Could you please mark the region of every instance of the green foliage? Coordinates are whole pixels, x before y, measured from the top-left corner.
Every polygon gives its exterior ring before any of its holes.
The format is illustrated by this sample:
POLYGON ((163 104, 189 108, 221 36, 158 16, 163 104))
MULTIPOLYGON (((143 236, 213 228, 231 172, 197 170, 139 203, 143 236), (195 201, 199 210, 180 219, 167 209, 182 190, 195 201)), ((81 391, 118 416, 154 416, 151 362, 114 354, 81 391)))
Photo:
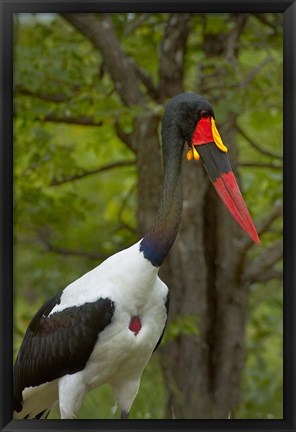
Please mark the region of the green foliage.
POLYGON ((253 418, 262 419, 260 418, 279 419, 283 418, 283 353, 282 342, 283 334, 282 311, 282 291, 276 282, 272 281, 264 285, 256 283, 252 288, 252 295, 250 298, 250 306, 251 314, 247 329, 247 360, 242 384, 244 399, 243 403, 234 415, 239 418, 249 418, 249 412, 252 412, 253 418))
MULTIPOLYGON (((132 131, 134 117, 139 114, 139 109, 127 110, 120 101, 98 51, 78 32, 57 15, 43 20, 37 16, 19 16, 15 23, 14 173, 15 297, 15 327, 14 350, 15 355, 34 311, 51 295, 61 290, 69 283, 99 263, 102 259, 136 241, 136 171, 134 166, 127 166, 90 175, 83 175, 115 161, 126 161, 134 159, 134 154, 117 138, 114 127, 117 120, 126 134, 132 131), (87 118, 90 125, 78 124, 77 119, 87 118), (78 177, 72 181, 65 181, 70 177, 78 177)), ((259 147, 279 156, 275 163, 281 164, 282 146, 282 39, 281 26, 274 32, 253 16, 249 17, 240 42, 241 46, 238 62, 234 65, 220 56, 208 56, 205 49, 206 38, 218 36, 232 29, 229 14, 193 14, 186 56, 185 90, 192 91, 206 77, 209 100, 215 102, 217 120, 222 123, 229 113, 238 114, 238 124, 259 147), (217 82, 214 74, 218 67, 221 71, 221 82, 217 82)), ((238 418, 282 418, 282 288, 277 280, 264 284, 257 284, 251 287, 249 314, 246 342, 247 348, 247 362, 243 379, 241 403, 234 415, 238 418)), ((237 134, 241 167, 240 174, 245 197, 256 222, 266 218, 265 209, 282 199, 282 169, 262 168, 258 164, 272 165, 275 159, 255 149, 246 138, 237 134), (251 167, 245 168, 245 162, 252 162, 251 167)), ((168 15, 151 13, 133 32, 130 27, 141 14, 117 14, 113 16, 117 33, 125 50, 157 83, 158 65, 158 45, 161 40, 168 15)), ((164 418, 166 394, 157 354, 145 369, 140 392, 130 414, 132 418, 164 418)), ((108 386, 90 393, 79 414, 79 418, 119 418, 112 411, 112 396, 108 386)), ((198 335, 198 321, 196 316, 181 316, 169 323, 164 343, 185 334, 198 335)), ((262 247, 268 247, 281 238, 282 222, 277 220, 271 231, 262 236, 262 247)), ((161 113, 163 106, 150 101, 151 109, 161 113)), ((59 415, 57 411, 51 414, 52 419, 59 415)))
POLYGON ((169 341, 177 339, 181 335, 198 335, 198 315, 178 315, 175 320, 169 320, 164 337, 164 341, 165 343, 169 341))

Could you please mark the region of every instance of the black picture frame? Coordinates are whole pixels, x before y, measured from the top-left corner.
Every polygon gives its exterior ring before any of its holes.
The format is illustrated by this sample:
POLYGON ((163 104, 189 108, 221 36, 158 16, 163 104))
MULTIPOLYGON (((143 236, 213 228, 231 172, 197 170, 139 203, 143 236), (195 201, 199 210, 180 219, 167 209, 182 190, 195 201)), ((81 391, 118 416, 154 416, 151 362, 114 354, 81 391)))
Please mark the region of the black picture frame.
POLYGON ((97 430, 104 431, 175 431, 217 431, 224 430, 247 431, 296 431, 295 368, 296 363, 295 346, 295 320, 296 314, 294 289, 296 264, 294 251, 295 239, 295 166, 295 124, 296 112, 295 108, 296 94, 295 78, 296 74, 295 44, 296 24, 296 7, 295 0, 254 0, 242 1, 228 0, 224 1, 212 0, 203 1, 193 0, 182 1, 177 0, 91 1, 60 1, 56 0, 28 1, 0 0, 1 64, 0 82, 1 106, 0 118, 1 144, 1 180, 0 185, 1 207, 1 297, 0 304, 1 324, 0 331, 1 363, 0 423, 1 431, 28 431, 32 430, 61 431, 81 430, 85 432, 97 430), (12 129, 13 107, 12 101, 13 65, 13 41, 12 22, 13 14, 27 12, 54 12, 58 13, 69 12, 146 12, 156 12, 266 12, 275 12, 284 14, 284 241, 284 397, 284 413, 283 420, 119 420, 81 420, 77 421, 57 420, 12 420, 12 379, 13 367, 12 363, 13 317, 13 174, 12 129))

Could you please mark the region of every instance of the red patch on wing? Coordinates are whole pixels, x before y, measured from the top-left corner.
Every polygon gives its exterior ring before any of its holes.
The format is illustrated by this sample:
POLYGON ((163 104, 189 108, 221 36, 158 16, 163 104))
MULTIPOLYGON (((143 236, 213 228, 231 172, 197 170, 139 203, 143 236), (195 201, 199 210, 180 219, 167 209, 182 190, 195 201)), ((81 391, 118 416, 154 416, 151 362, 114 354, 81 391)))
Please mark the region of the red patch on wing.
POLYGON ((130 321, 129 327, 129 331, 130 330, 136 335, 138 334, 142 327, 142 325, 139 317, 137 316, 133 316, 130 321))
POLYGON ((203 118, 200 119, 196 128, 193 136, 192 143, 195 147, 197 145, 201 145, 212 142, 216 142, 214 140, 214 138, 212 133, 211 116, 203 118))
POLYGON ((257 232, 239 189, 235 178, 233 173, 231 172, 221 174, 223 175, 214 182, 214 185, 218 193, 222 200, 233 216, 236 220, 241 226, 250 236, 255 243, 259 245, 260 241, 257 232))

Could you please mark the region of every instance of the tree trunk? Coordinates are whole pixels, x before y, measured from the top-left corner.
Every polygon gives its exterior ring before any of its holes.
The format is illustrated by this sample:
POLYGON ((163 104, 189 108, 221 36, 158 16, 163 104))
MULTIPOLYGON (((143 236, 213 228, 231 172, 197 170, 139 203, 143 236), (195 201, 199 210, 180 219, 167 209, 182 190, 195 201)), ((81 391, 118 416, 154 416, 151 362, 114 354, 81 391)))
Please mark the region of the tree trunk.
POLYGON ((135 132, 133 139, 137 147, 137 161, 138 183, 138 233, 141 238, 153 224, 159 204, 162 180, 161 157, 158 135, 159 118, 151 114, 136 122, 141 124, 135 128, 135 132))

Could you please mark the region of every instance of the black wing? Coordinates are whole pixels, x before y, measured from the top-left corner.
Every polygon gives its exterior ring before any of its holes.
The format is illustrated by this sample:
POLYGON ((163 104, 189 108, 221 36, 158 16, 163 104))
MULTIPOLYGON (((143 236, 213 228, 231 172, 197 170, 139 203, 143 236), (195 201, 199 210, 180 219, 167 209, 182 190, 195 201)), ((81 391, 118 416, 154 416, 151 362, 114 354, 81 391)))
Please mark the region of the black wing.
MULTIPOLYGON (((166 327, 167 321, 167 319, 166 320, 165 325, 162 333, 159 340, 156 345, 153 351, 153 353, 154 353, 160 344, 164 335, 166 327)), ((166 309, 167 313, 167 317, 168 318, 169 307, 170 299, 169 295, 169 291, 168 291, 165 304, 166 309)))
POLYGON ((14 408, 18 413, 22 408, 22 392, 24 388, 39 385, 61 377, 67 374, 73 374, 83 369, 93 350, 99 334, 111 321, 114 311, 114 303, 108 298, 101 298, 94 302, 68 308, 48 316, 56 304, 60 303, 61 293, 50 299, 45 305, 41 307, 32 320, 27 330, 22 344, 18 354, 14 369, 14 408))

